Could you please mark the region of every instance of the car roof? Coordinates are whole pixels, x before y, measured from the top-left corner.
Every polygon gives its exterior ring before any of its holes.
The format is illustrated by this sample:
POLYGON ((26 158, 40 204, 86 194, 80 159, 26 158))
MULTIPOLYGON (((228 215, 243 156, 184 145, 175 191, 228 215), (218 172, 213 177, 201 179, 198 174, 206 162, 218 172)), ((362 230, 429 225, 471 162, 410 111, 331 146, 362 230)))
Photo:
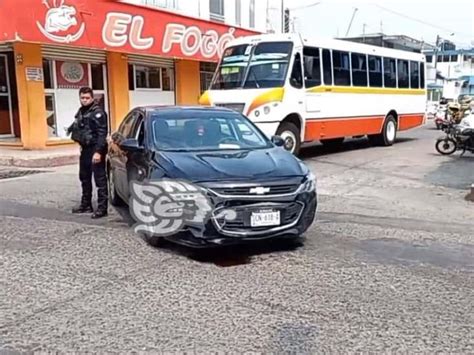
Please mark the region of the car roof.
POLYGON ((154 115, 155 118, 161 116, 167 116, 175 114, 181 115, 185 113, 197 113, 202 114, 207 113, 211 114, 220 113, 236 113, 235 111, 227 108, 222 107, 208 106, 191 106, 169 105, 147 105, 145 106, 134 107, 134 110, 139 110, 145 113, 153 112, 159 115, 156 116, 154 115))

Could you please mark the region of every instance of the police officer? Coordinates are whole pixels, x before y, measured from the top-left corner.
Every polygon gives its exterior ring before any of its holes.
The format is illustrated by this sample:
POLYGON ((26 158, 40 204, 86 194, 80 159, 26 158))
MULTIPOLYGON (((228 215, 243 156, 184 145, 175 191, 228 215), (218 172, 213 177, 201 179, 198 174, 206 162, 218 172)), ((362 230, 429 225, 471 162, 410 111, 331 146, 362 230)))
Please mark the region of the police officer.
POLYGON ((83 87, 79 91, 81 106, 76 114, 74 123, 68 128, 71 138, 79 144, 81 148, 80 159, 80 169, 79 176, 82 187, 82 197, 80 205, 72 210, 73 213, 92 213, 92 175, 94 175, 95 184, 97 188, 98 203, 97 210, 91 215, 94 219, 107 216, 108 212, 108 193, 107 188, 106 165, 107 144, 108 124, 107 115, 94 100, 93 95, 93 90, 88 87, 83 87))

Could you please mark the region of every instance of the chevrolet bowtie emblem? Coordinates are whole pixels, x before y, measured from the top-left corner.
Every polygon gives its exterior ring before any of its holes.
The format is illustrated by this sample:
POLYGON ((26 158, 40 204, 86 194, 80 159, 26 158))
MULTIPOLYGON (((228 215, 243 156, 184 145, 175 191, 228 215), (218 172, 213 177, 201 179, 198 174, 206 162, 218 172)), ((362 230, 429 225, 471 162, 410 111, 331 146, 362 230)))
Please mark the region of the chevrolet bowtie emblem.
POLYGON ((254 187, 256 188, 251 188, 249 191, 250 194, 257 194, 261 195, 269 192, 270 190, 270 188, 264 187, 254 187))

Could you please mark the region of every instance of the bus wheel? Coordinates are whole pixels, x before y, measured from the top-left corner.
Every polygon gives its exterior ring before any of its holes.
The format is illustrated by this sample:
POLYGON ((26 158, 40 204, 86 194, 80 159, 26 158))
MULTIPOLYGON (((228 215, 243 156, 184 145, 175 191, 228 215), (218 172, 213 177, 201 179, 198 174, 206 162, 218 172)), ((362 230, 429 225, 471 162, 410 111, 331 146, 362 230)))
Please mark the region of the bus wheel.
POLYGON ((301 145, 300 132, 296 125, 290 122, 283 122, 279 127, 276 134, 281 137, 284 141, 284 148, 289 151, 295 155, 299 154, 300 147, 301 145))
POLYGON ((369 135, 368 137, 371 142, 376 145, 385 146, 391 146, 395 142, 397 131, 397 124, 395 119, 392 115, 388 115, 385 120, 381 135, 369 135))

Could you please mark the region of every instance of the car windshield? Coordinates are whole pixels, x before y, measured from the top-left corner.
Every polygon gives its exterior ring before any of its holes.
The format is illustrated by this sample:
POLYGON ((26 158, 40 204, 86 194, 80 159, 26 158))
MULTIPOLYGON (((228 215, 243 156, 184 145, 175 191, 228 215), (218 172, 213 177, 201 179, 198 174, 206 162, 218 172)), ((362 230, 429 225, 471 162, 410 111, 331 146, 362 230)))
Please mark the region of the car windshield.
POLYGON ((211 89, 215 90, 245 88, 270 88, 283 86, 287 74, 290 56, 293 47, 291 42, 267 42, 265 43, 260 43, 255 46, 247 44, 230 47, 225 51, 221 62, 217 70, 217 73, 211 85, 211 89))
POLYGON ((202 151, 225 150, 237 150, 267 148, 271 146, 271 142, 247 119, 238 113, 216 112, 197 113, 193 112, 186 112, 174 115, 170 114, 163 116, 152 113, 152 131, 153 143, 158 150, 167 151, 202 151))

